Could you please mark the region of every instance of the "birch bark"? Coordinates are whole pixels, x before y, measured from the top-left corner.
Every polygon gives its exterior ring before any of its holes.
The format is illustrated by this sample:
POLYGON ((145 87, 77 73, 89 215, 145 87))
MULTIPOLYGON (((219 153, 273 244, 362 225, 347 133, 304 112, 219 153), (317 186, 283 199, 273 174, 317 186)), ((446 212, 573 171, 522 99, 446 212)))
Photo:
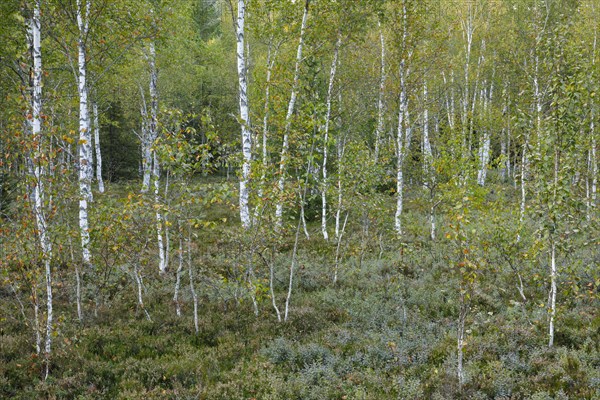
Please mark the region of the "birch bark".
MULTIPOLYGON (((436 234, 435 211, 436 206, 434 197, 436 182, 435 172, 433 166, 433 156, 431 142, 429 134, 429 107, 428 103, 429 99, 428 93, 427 80, 425 79, 423 83, 423 105, 424 109, 423 114, 423 150, 424 160, 423 164, 424 184, 425 189, 430 191, 430 208, 429 212, 430 232, 430 239, 435 241, 436 234)), ((436 132, 437 130, 437 122, 436 124, 436 132)))
POLYGON ((479 153, 480 157, 480 168, 478 172, 478 184, 481 186, 485 186, 487 174, 487 167, 489 163, 490 157, 491 138, 490 133, 489 114, 490 105, 493 95, 493 82, 490 86, 489 92, 484 88, 481 94, 483 105, 483 117, 485 124, 483 127, 483 136, 481 144, 481 149, 479 153))
POLYGON ((145 193, 149 190, 152 172, 152 139, 150 136, 150 131, 149 127, 147 106, 144 94, 144 91, 140 85, 141 107, 140 106, 141 123, 141 132, 139 136, 141 145, 142 161, 142 176, 143 174, 141 193, 145 193))
POLYGON ((104 193, 104 183, 102 177, 102 161, 100 141, 100 129, 98 111, 98 107, 96 103, 93 104, 94 124, 94 134, 95 154, 95 158, 96 178, 98 185, 98 189, 99 193, 104 193))
MULTIPOLYGON (((262 200, 265 188, 266 172, 268 167, 268 134, 270 110, 270 91, 272 71, 275 63, 275 58, 278 50, 278 46, 273 55, 272 45, 273 37, 271 37, 268 44, 266 65, 267 65, 264 109, 262 133, 262 146, 261 150, 262 154, 262 169, 258 192, 258 198, 262 200)), ((256 220, 260 213, 260 202, 255 206, 254 217, 256 220)))
POLYGON ((246 64, 245 41, 245 22, 246 4, 245 0, 238 0, 238 12, 236 25, 237 61, 237 65, 239 89, 239 105, 242 142, 242 153, 243 157, 242 174, 240 181, 240 190, 239 197, 240 215, 242 226, 246 229, 250 227, 251 223, 249 208, 249 183, 251 170, 252 146, 252 139, 249 124, 248 81, 246 64))
POLYGON ((92 146, 88 100, 87 74, 86 55, 86 40, 89 29, 89 21, 91 0, 86 1, 85 8, 82 4, 82 0, 77 0, 77 22, 79 31, 78 44, 78 81, 79 103, 79 207, 79 225, 81 241, 83 264, 90 268, 92 265, 90 247, 89 222, 88 211, 89 204, 92 200, 91 184, 93 172, 92 169, 92 146))
POLYGON ((400 82, 400 93, 398 123, 396 142, 397 162, 397 197, 395 217, 395 228, 397 235, 402 235, 402 225, 401 220, 403 208, 403 192, 404 180, 403 171, 404 159, 408 153, 410 145, 412 133, 409 118, 409 102, 407 90, 407 81, 410 71, 406 64, 408 59, 411 57, 411 52, 407 50, 408 27, 406 3, 403 1, 402 14, 403 22, 402 51, 405 53, 401 59, 399 68, 400 82))
POLYGON ((468 116, 470 93, 470 65, 473 39, 474 29, 474 16, 472 7, 469 3, 468 10, 468 16, 466 20, 461 22, 463 31, 463 35, 466 41, 465 46, 464 84, 462 100, 462 113, 461 118, 462 138, 462 154, 463 160, 468 160, 468 146, 467 144, 469 136, 468 126, 469 120, 468 116))
POLYGON ((429 180, 433 180, 435 178, 432 174, 432 167, 433 157, 431 143, 429 133, 429 118, 428 95, 428 91, 427 82, 428 81, 424 80, 423 85, 423 101, 424 105, 423 118, 423 143, 424 165, 423 165, 425 177, 429 180))
MULTIPOLYGON (((593 97, 590 101, 590 146, 588 152, 588 179, 585 181, 588 188, 587 199, 587 219, 591 220, 592 209, 596 208, 597 186, 597 155, 596 157, 597 148, 595 130, 595 121, 596 115, 595 100, 593 97)), ((595 70, 597 41, 597 31, 595 29, 592 52, 592 69, 595 70)))
MULTIPOLYGON (((32 197, 32 203, 39 243, 41 248, 45 274, 46 294, 46 331, 44 347, 44 380, 49 376, 49 358, 51 354, 52 346, 53 322, 53 301, 51 264, 52 252, 52 244, 49 237, 46 215, 44 211, 44 202, 45 198, 44 187, 44 181, 43 156, 41 147, 42 141, 42 78, 43 74, 42 65, 41 40, 41 0, 35 0, 33 13, 29 22, 29 39, 33 62, 33 68, 31 92, 31 117, 28 121, 33 143, 37 143, 28 161, 30 176, 33 180, 32 197)), ((36 349, 39 354, 41 350, 41 336, 38 329, 39 311, 37 296, 34 296, 34 306, 36 326, 36 349)))
POLYGON ((381 137, 382 137, 384 130, 384 118, 385 106, 384 102, 386 75, 386 53, 385 40, 381 23, 381 21, 378 21, 381 49, 380 79, 379 85, 378 108, 375 144, 374 160, 376 164, 379 159, 381 137))
POLYGON ((156 215, 157 237, 157 242, 159 250, 159 273, 164 274, 167 268, 167 259, 165 242, 163 239, 163 217, 161 212, 160 195, 159 191, 160 187, 160 167, 156 153, 154 153, 153 166, 153 172, 154 190, 156 215))
POLYGON ((341 39, 339 35, 335 46, 333 60, 331 65, 328 89, 326 103, 327 103, 327 107, 324 131, 323 157, 322 174, 322 188, 321 192, 322 198, 322 212, 321 225, 323 237, 327 241, 329 237, 327 229, 327 201, 328 179, 327 168, 329 137, 329 130, 331 115, 331 104, 333 88, 335 79, 338 61, 339 51, 341 44, 341 39))
POLYGON ((148 128, 148 139, 147 143, 151 156, 152 164, 152 179, 154 187, 154 197, 156 213, 157 238, 157 242, 159 250, 159 271, 162 275, 167 269, 168 265, 168 247, 163 239, 164 219, 161 211, 160 192, 160 162, 156 153, 152 148, 158 137, 158 90, 157 86, 158 80, 158 71, 156 65, 156 51, 154 41, 150 41, 148 59, 150 75, 149 89, 150 97, 150 112, 148 128))
POLYGON ((285 121, 284 134, 280 160, 278 187, 279 197, 276 207, 276 227, 282 227, 283 205, 283 195, 285 184, 285 173, 287 164, 289 147, 289 136, 291 128, 292 118, 296 103, 299 80, 299 71, 302 58, 305 32, 307 24, 310 0, 306 0, 305 3, 297 52, 291 94, 285 121))

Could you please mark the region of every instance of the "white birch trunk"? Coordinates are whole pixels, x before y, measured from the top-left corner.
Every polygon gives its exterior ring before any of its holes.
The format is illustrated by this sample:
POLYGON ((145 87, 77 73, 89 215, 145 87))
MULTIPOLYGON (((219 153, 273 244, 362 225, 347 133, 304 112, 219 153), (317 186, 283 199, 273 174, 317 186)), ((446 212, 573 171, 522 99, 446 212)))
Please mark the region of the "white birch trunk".
MULTIPOLYGON (((596 207, 597 177, 597 162, 596 151, 595 120, 596 115, 595 104, 595 99, 591 99, 590 104, 590 145, 588 153, 588 179, 585 181, 588 188, 587 205, 587 217, 588 221, 591 220, 592 210, 596 207)), ((594 34, 592 57, 592 67, 596 66, 595 65, 597 42, 597 32, 595 29, 594 34)))
POLYGON ((463 367, 463 363, 464 355, 463 351, 465 343, 465 330, 466 320, 469 310, 469 305, 467 302, 465 294, 461 292, 460 297, 460 305, 458 325, 457 332, 457 375, 459 383, 459 387, 462 388, 465 380, 465 376, 463 367))
POLYGON ((423 85, 423 105, 424 109, 423 114, 423 153, 424 159, 423 166, 423 170, 425 178, 430 182, 435 179, 432 173, 432 167, 433 157, 431 143, 429 133, 429 118, 428 95, 428 91, 427 82, 428 81, 424 80, 423 85))
POLYGON ((444 72, 442 72, 442 76, 444 84, 448 89, 450 96, 445 92, 445 100, 447 119, 449 128, 454 132, 455 124, 455 106, 454 83, 454 71, 451 71, 451 80, 449 86, 446 76, 444 72))
POLYGON ((194 286, 194 282, 192 262, 191 247, 191 228, 187 228, 189 229, 187 240, 187 250, 189 283, 190 291, 192 296, 193 302, 193 315, 194 325, 196 336, 199 332, 198 309, 198 299, 196 291, 194 286))
POLYGON ((143 300, 143 282, 139 270, 138 259, 134 265, 134 277, 136 282, 137 288, 137 293, 138 305, 144 313, 148 321, 152 321, 149 313, 145 307, 143 300))
POLYGON ((35 342, 36 354, 40 355, 42 347, 42 337, 40 325, 40 320, 39 313, 40 315, 39 306, 39 301, 37 293, 37 284, 34 284, 32 288, 32 300, 34 311, 34 328, 35 342))
POLYGON ((272 52, 272 42, 273 38, 271 37, 268 45, 266 65, 267 65, 264 109, 262 133, 262 169, 258 192, 259 201, 255 208, 254 214, 254 218, 257 219, 261 211, 263 195, 264 195, 266 173, 268 166, 268 150, 267 146, 268 142, 268 137, 270 106, 270 90, 272 71, 275 61, 275 56, 272 52))
POLYGON ((590 220, 591 216, 591 210, 596 207, 597 187, 597 158, 596 151, 595 124, 594 120, 595 116, 594 110, 592 108, 590 127, 590 134, 591 138, 590 142, 589 159, 589 173, 591 176, 588 182, 591 181, 590 194, 590 205, 588 213, 590 220))
POLYGON ((163 235, 164 225, 163 216, 161 212, 160 189, 160 164, 156 152, 151 147, 156 141, 158 137, 158 92, 157 88, 158 72, 156 66, 156 54, 155 45, 152 40, 149 45, 149 53, 148 57, 150 76, 149 88, 150 98, 150 114, 148 130, 148 141, 147 143, 150 147, 151 158, 152 162, 152 179, 154 186, 154 197, 156 213, 157 238, 157 242, 159 250, 159 273, 164 274, 167 269, 167 251, 163 235))
MULTIPOLYGON (((338 137, 336 142, 337 152, 338 167, 337 182, 337 202, 335 218, 335 237, 336 241, 339 241, 341 234, 341 216, 343 208, 343 189, 342 178, 344 174, 344 168, 343 159, 345 147, 345 143, 343 139, 338 137)), ((340 97, 340 105, 341 103, 341 95, 340 97)))
POLYGON ((159 163, 157 159, 156 153, 154 153, 153 168, 154 193, 155 199, 157 235, 157 240, 159 251, 159 273, 164 274, 167 268, 167 262, 166 257, 165 244, 163 238, 163 217, 160 211, 161 204, 160 203, 159 187, 160 175, 160 167, 159 163))
POLYGON ((521 160, 521 177, 520 188, 521 192, 520 207, 520 217, 519 221, 521 226, 523 225, 525 216, 526 208, 526 197, 527 193, 526 190, 527 178, 527 174, 529 167, 528 149, 529 145, 529 135, 527 132, 525 135, 525 143, 523 144, 521 160))
MULTIPOLYGON (((29 22, 29 36, 33 62, 33 69, 31 95, 31 116, 29 120, 32 138, 37 145, 28 163, 31 167, 29 172, 33 179, 32 202, 38 236, 45 273, 46 295, 46 329, 44 349, 45 364, 44 368, 44 380, 49 376, 49 359, 52 348, 53 318, 53 300, 51 266, 52 246, 49 236, 46 216, 44 210, 44 172, 42 164, 42 78, 43 74, 42 65, 41 40, 41 7, 40 0, 35 0, 33 14, 29 22)), ((35 295, 34 304, 35 327, 36 335, 36 349, 39 355, 41 348, 41 336, 39 328, 39 303, 35 295)))
POLYGON ((297 93, 299 81, 299 73, 303 50, 304 36, 307 24, 310 0, 306 0, 303 15, 295 65, 291 94, 285 121, 285 127, 280 160, 278 187, 279 197, 276 207, 276 225, 278 228, 282 226, 283 206, 283 197, 285 182, 285 173, 287 164, 289 144, 289 137, 294 109, 297 97, 297 93))
POLYGON ((336 237, 337 245, 336 243, 336 248, 334 268, 333 284, 335 285, 337 283, 338 277, 339 266, 340 256, 340 251, 342 239, 343 234, 344 234, 349 215, 348 211, 344 220, 344 223, 340 232, 339 231, 339 236, 336 237))
POLYGON ((143 91, 141 88, 140 90, 142 97, 141 115, 142 119, 141 124, 141 130, 140 141, 142 149, 142 176, 143 174, 141 193, 147 193, 150 187, 152 171, 152 140, 150 137, 149 125, 148 120, 146 105, 143 95, 143 91))
POLYGON ((328 156, 329 134, 329 130, 331 115, 331 104, 333 88, 338 62, 339 49, 341 44, 341 39, 339 35, 335 46, 333 60, 331 65, 328 89, 326 103, 327 103, 327 107, 324 131, 323 157, 322 174, 322 188, 321 192, 322 196, 322 212, 321 225, 323 237, 327 241, 329 237, 327 229, 327 197, 328 183, 327 166, 328 156))
POLYGON ((387 79, 386 74, 386 53, 385 40, 381 23, 381 21, 378 21, 381 49, 380 81, 379 84, 378 110, 375 143, 374 161, 377 163, 379 159, 381 137, 382 137, 384 130, 384 118, 385 106, 384 102, 385 98, 385 84, 387 79))
POLYGON ((95 158, 96 178, 98 185, 98 189, 99 193, 104 193, 105 189, 104 184, 102 177, 102 161, 100 141, 100 129, 98 111, 98 107, 96 103, 93 104, 94 124, 94 134, 95 154, 95 158))
POLYGON ((239 86, 239 101, 240 119, 242 139, 242 154, 243 158, 242 173, 240 181, 240 190, 239 197, 240 215, 242 226, 246 229, 250 227, 251 223, 249 208, 249 183, 251 170, 252 146, 252 137, 249 125, 248 81, 246 63, 245 44, 245 20, 246 4, 245 0, 238 0, 238 12, 236 25, 237 59, 237 66, 239 86))
MULTIPOLYGON (((490 124, 487 122, 483 128, 483 135, 480 153, 480 168, 478 172, 478 184, 481 186, 485 186, 487 174, 487 169, 490 159, 490 149, 491 145, 490 128, 490 124)), ((493 94, 493 82, 487 94, 485 89, 482 90, 483 112, 484 119, 489 123, 489 109, 493 94)))
POLYGON ((468 152, 467 143, 469 134, 468 127, 468 116, 470 93, 469 84, 470 86, 470 66, 474 27, 474 19, 472 5, 469 3, 468 10, 469 14, 467 19, 461 22, 463 30, 463 35, 466 41, 465 48, 464 82, 464 90, 462 98, 462 113, 461 118, 462 138, 462 153, 463 161, 468 160, 468 152))
MULTIPOLYGON (((522 154, 521 173, 521 194, 520 217, 521 224, 523 223, 526 211, 526 188, 527 176, 529 165, 529 161, 527 153, 530 142, 530 135, 527 131, 525 134, 525 141, 522 154)), ((539 141, 541 130, 542 104, 541 92, 539 82, 539 58, 536 53, 534 61, 535 62, 533 82, 535 108, 535 132, 539 141)))
MULTIPOLYGON (((512 133, 511 122, 511 118, 512 117, 508 116, 507 129, 507 153, 506 162, 507 178, 511 179, 511 175, 514 179, 514 173, 515 163, 511 163, 511 137, 512 133)), ((508 115, 510 112, 509 110, 508 115)))
POLYGON ((86 59, 86 40, 89 28, 89 18, 91 1, 87 1, 84 10, 81 3, 81 0, 77 0, 77 21, 79 30, 78 45, 78 80, 79 102, 79 205, 79 224, 82 252, 82 257, 84 265, 91 268, 92 264, 91 260, 89 226, 88 209, 89 204, 92 200, 91 184, 93 172, 92 169, 92 146, 89 111, 88 106, 87 72, 86 59))
MULTIPOLYGON (((429 117, 428 92, 427 81, 424 79, 423 86, 423 105, 424 109, 423 114, 423 154, 424 158, 423 162, 424 188, 430 192, 430 208, 429 212, 430 232, 430 239, 435 241, 436 233, 435 210, 436 205, 434 203, 434 193, 436 182, 435 172, 433 168, 433 155, 430 137, 429 134, 429 117)), ((437 131, 438 125, 436 118, 436 125, 435 130, 437 131)))
POLYGON ((549 308, 550 312, 549 327, 549 347, 553 347, 554 343, 554 336, 555 332, 554 323, 556 311, 557 281, 556 252, 556 246, 553 238, 552 240, 551 249, 551 278, 550 301, 549 308))
POLYGON ((181 315, 181 305, 179 301, 179 295, 181 280, 181 274, 183 267, 183 241, 181 237, 181 230, 179 236, 179 246, 178 255, 179 261, 178 268, 176 272, 176 281, 174 291, 174 295, 173 300, 175 304, 176 308, 176 314, 179 318, 181 315))
POLYGON ((290 269, 288 286, 288 290, 285 303, 284 316, 284 321, 287 321, 288 319, 290 307, 290 303, 292 292, 296 261, 299 237, 301 221, 299 221, 297 227, 291 262, 290 269))
POLYGON ((278 322, 282 322, 281 312, 280 311, 277 305, 277 303, 274 290, 274 278, 275 280, 274 272, 274 268, 273 263, 269 263, 269 271, 270 275, 269 280, 269 288, 273 307, 276 313, 277 318, 278 322))
POLYGON ((503 109, 502 114, 505 118, 506 124, 502 129, 501 134, 501 159, 503 163, 500 173, 501 173, 501 179, 504 181, 511 175, 507 167, 510 164, 506 162, 510 159, 510 151, 507 145, 508 141, 509 130, 508 126, 510 117, 509 112, 507 94, 507 85, 505 84, 503 91, 503 98, 505 99, 505 103, 503 109))
MULTIPOLYGON (((397 165, 397 197, 395 217, 395 230, 398 236, 402 235, 402 225, 401 220, 403 208, 403 192, 404 180, 403 171, 404 159, 408 152, 411 139, 411 131, 409 120, 407 84, 407 79, 410 71, 406 65, 407 61, 404 55, 400 64, 400 97, 399 104, 398 125, 396 141, 397 165)), ((406 3, 403 1, 403 25, 402 50, 407 53, 407 46, 408 32, 406 3)))

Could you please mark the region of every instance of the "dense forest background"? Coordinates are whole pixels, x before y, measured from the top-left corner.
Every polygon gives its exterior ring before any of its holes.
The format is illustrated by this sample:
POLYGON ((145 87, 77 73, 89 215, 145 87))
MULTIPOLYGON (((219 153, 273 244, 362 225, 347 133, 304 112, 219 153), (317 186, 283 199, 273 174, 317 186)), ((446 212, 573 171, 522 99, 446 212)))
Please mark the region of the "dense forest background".
POLYGON ((600 399, 600 216, 597 204, 599 99, 598 33, 600 6, 596 0, 3 0, 0 5, 0 398, 100 399, 600 399))

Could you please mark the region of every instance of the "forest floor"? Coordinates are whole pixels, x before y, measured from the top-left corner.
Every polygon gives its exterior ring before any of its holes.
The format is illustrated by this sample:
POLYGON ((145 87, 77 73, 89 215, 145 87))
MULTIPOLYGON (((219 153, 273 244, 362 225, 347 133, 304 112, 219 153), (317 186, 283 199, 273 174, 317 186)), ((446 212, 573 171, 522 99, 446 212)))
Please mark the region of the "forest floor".
MULTIPOLYGON (((438 240, 416 239, 427 236, 427 216, 416 206, 408 206, 405 240, 385 239, 359 222, 350 226, 341 247, 326 243, 319 234, 320 226, 309 222, 310 240, 300 235, 289 320, 279 323, 269 293, 269 272, 258 256, 248 256, 248 243, 237 231, 236 215, 230 207, 216 206, 205 213, 218 221, 228 217, 228 224, 199 232, 193 243, 192 267, 195 287, 199 296, 197 334, 193 320, 193 298, 189 289, 188 265, 185 263, 180 292, 182 316, 177 316, 173 296, 176 269, 176 239, 169 274, 160 277, 154 264, 142 265, 144 303, 148 319, 138 303, 135 281, 130 269, 121 265, 98 267, 101 272, 87 278, 83 322, 77 321, 72 265, 55 266, 55 311, 58 320, 49 379, 41 380, 41 361, 35 354, 33 332, 28 318, 23 318, 14 294, 4 286, 0 293, 0 399, 600 399, 600 305, 597 289, 589 290, 583 266, 595 265, 597 253, 576 248, 560 260, 564 272, 561 274, 555 343, 548 348, 547 264, 536 262, 510 262, 523 254, 507 255, 501 242, 488 232, 496 232, 493 219, 471 217, 471 229, 480 231, 468 248, 484 249, 471 261, 479 266, 470 280, 457 267, 465 256, 453 241, 448 221, 440 218, 438 240), (461 312, 464 311, 465 342, 463 384, 457 378, 457 334, 461 312), (253 282, 259 315, 255 315, 246 279, 247 269, 253 260, 253 282), (339 260, 339 278, 335 285, 332 280, 336 250, 339 260), (519 277, 523 282, 523 296, 519 292, 519 277)), ((262 254, 274 268, 274 287, 277 303, 283 311, 293 250, 293 230, 269 255, 262 254)), ((23 315, 29 316, 29 303, 25 301, 23 315)))

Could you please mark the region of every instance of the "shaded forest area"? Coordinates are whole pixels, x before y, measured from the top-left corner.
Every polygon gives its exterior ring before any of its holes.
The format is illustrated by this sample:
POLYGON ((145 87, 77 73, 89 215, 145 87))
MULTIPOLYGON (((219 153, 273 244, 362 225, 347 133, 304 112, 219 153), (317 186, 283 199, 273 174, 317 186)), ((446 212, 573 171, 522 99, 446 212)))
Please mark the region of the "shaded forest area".
POLYGON ((600 4, 590 0, 2 0, 0 12, 0 398, 21 399, 600 399, 600 216, 597 203, 599 99, 598 35, 600 4))

